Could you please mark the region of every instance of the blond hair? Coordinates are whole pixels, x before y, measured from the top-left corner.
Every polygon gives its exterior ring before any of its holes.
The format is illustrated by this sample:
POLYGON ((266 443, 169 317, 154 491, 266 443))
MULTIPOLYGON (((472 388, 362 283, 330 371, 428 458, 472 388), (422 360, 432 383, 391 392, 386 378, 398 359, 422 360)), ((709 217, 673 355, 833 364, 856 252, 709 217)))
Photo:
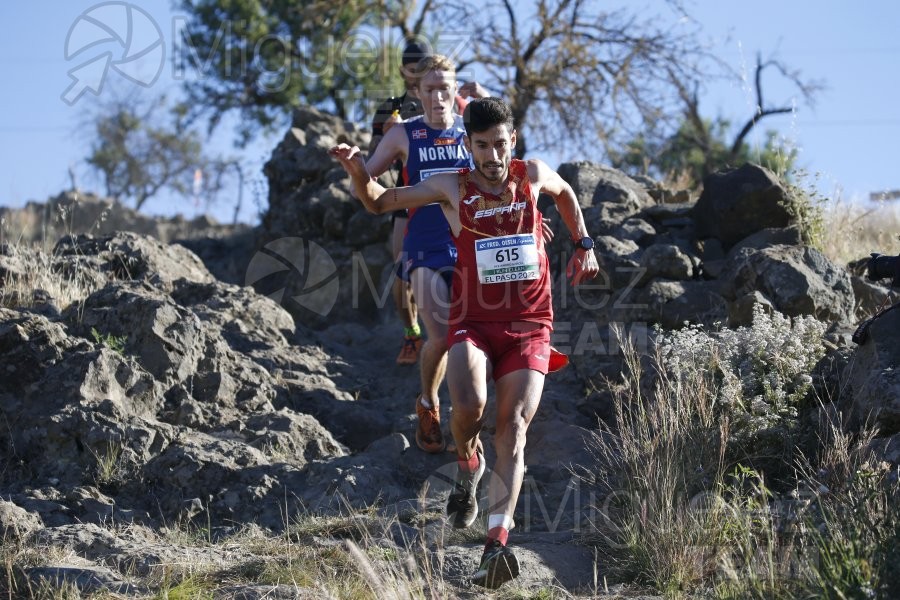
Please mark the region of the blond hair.
POLYGON ((418 61, 414 68, 414 74, 415 84, 417 87, 423 77, 432 71, 444 71, 452 73, 455 77, 456 72, 454 63, 447 57, 443 55, 436 54, 425 57, 418 61))

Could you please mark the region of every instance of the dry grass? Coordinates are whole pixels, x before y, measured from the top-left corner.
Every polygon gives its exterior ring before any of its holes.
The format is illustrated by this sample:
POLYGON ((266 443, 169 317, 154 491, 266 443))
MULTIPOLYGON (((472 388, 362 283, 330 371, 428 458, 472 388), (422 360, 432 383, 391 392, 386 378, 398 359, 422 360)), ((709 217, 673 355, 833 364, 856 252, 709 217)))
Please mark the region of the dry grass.
POLYGON ((876 461, 871 449, 872 431, 848 432, 829 407, 814 403, 804 418, 820 414, 818 446, 809 456, 795 455, 794 462, 783 467, 795 474, 791 487, 777 492, 769 488, 765 475, 734 457, 727 449, 740 424, 739 419, 729 420, 730 408, 719 403, 724 378, 719 371, 725 363, 668 365, 660 355, 641 358, 625 343, 626 368, 622 383, 614 387, 615 423, 596 438, 594 471, 606 492, 594 529, 584 540, 597 547, 613 581, 643 582, 669 597, 760 598, 849 598, 900 597, 900 576, 893 574, 900 558, 900 492, 897 468, 876 461))
POLYGON ((835 264, 844 265, 862 258, 868 258, 869 254, 875 252, 887 255, 900 255, 900 206, 888 203, 861 205, 848 203, 838 196, 837 199, 825 205, 823 214, 825 229, 823 240, 823 251, 835 264))
POLYGON ((8 273, 0 290, 0 307, 17 308, 29 308, 38 306, 50 300, 60 311, 82 301, 99 288, 98 284, 79 269, 67 268, 64 260, 24 247, 11 247, 14 255, 23 257, 19 264, 23 267, 21 271, 8 273))
MULTIPOLYGON (((58 205, 58 214, 51 218, 37 216, 33 211, 9 212, 0 221, 0 258, 15 267, 3 277, 0 289, 0 307, 21 308, 30 308, 51 300, 60 311, 81 301, 97 289, 98 284, 76 265, 79 257, 59 256, 54 251, 57 241, 72 230, 66 226, 71 219, 71 211, 77 209, 77 202, 68 208, 58 205)), ((99 227, 100 220, 93 227, 99 227)))
POLYGON ((616 580, 641 580, 662 591, 672 592, 695 587, 706 579, 715 564, 708 555, 708 549, 722 546, 721 511, 717 504, 708 504, 701 493, 721 483, 724 466, 724 441, 727 437, 728 423, 718 421, 714 410, 715 395, 710 393, 711 379, 700 370, 687 371, 685 378, 670 379, 664 370, 659 372, 661 378, 652 390, 645 390, 643 361, 626 340, 623 344, 627 370, 623 382, 615 387, 615 425, 598 438, 595 449, 598 462, 596 470, 611 493, 596 532, 586 540, 600 546, 606 564, 613 565, 616 580))
MULTIPOLYGON (((267 532, 257 527, 246 527, 221 539, 213 540, 208 531, 189 524, 168 528, 154 534, 145 529, 147 546, 177 547, 179 556, 193 557, 155 566, 145 574, 125 573, 122 579, 146 591, 141 597, 165 600, 228 597, 242 587, 255 586, 269 587, 284 586, 299 592, 301 597, 359 600, 433 600, 458 597, 458 592, 444 580, 440 571, 440 556, 417 540, 398 546, 383 535, 396 523, 392 518, 377 515, 373 509, 364 509, 339 516, 300 515, 280 535, 267 532)), ((91 564, 67 549, 38 547, 26 543, 6 541, 0 554, 5 570, 0 576, 0 598, 36 598, 58 600, 73 600, 121 597, 107 592, 85 593, 70 583, 53 584, 29 579, 29 568, 67 564, 91 564)))

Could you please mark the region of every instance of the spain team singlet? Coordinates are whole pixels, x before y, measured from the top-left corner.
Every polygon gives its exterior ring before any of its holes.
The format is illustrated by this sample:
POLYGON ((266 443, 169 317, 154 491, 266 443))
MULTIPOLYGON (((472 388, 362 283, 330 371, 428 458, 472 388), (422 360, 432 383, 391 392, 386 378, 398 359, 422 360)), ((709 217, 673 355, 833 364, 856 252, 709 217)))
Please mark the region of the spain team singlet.
MULTIPOLYGON (((472 167, 471 157, 463 143, 465 130, 461 115, 456 115, 453 123, 449 128, 441 130, 429 127, 421 116, 409 120, 403 123, 409 140, 409 152, 404 172, 405 184, 412 186, 437 173, 456 172, 463 169, 472 167)), ((404 242, 404 251, 410 255, 426 253, 436 248, 453 244, 448 224, 439 204, 435 203, 424 207, 409 210, 409 221, 404 242)))
POLYGON ((464 320, 479 321, 531 321, 552 327, 553 318, 549 264, 542 235, 542 216, 534 200, 525 162, 514 158, 510 164, 506 189, 499 196, 482 191, 474 183, 471 170, 460 174, 460 199, 459 214, 462 228, 455 240, 458 256, 451 289, 450 322, 457 323, 464 320))

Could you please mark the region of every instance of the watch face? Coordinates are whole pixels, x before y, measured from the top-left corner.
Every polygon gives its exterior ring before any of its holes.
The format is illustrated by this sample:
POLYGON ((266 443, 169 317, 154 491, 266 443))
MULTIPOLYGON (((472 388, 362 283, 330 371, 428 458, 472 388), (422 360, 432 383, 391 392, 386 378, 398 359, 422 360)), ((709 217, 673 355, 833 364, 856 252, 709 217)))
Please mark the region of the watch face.
POLYGON ((594 244, 592 238, 588 237, 584 237, 576 242, 576 247, 587 250, 593 248, 594 244))

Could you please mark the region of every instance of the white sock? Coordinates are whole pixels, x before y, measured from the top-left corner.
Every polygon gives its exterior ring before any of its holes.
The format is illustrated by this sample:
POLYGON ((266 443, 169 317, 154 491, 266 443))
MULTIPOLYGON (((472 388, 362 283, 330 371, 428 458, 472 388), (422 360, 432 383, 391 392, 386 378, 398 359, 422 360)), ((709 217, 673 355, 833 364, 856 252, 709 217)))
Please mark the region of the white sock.
POLYGON ((488 525, 487 527, 489 531, 496 527, 502 527, 507 530, 511 530, 514 526, 513 518, 504 514, 490 514, 488 520, 488 525))

